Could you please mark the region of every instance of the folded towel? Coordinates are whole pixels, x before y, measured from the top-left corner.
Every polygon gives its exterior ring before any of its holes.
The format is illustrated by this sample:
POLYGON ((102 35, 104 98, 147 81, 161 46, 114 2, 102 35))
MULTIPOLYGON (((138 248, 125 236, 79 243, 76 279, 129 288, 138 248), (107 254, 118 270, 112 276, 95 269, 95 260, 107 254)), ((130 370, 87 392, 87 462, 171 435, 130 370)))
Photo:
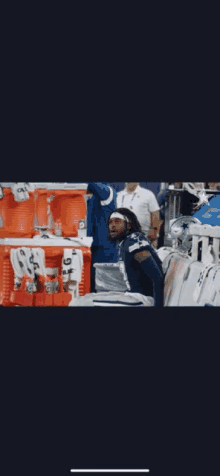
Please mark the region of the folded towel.
MULTIPOLYGON (((32 254, 30 249, 28 248, 20 248, 16 249, 12 249, 10 254, 11 260, 12 265, 14 270, 14 278, 15 290, 19 289, 22 279, 25 275, 29 277, 31 282, 33 282, 35 277, 34 266, 32 262, 32 258, 33 254, 32 254)), ((34 284, 33 291, 34 292, 36 291, 36 287, 34 284)))
POLYGON ((38 275, 44 276, 45 277, 47 276, 45 264, 45 253, 44 249, 40 248, 34 248, 31 250, 32 254, 30 260, 33 265, 35 274, 38 275))
POLYGON ((207 252, 203 258, 203 263, 207 265, 208 264, 214 263, 215 261, 215 255, 214 250, 212 245, 210 245, 208 246, 208 250, 207 252))
POLYGON ((10 258, 11 262, 14 272, 14 288, 16 291, 20 287, 23 275, 24 275, 23 270, 23 263, 21 262, 19 262, 18 255, 18 249, 11 249, 10 254, 10 258))
MULTIPOLYGON (((35 279, 35 275, 41 275, 46 277, 45 258, 44 250, 40 248, 32 249, 24 247, 23 248, 11 249, 10 256, 12 265, 14 272, 14 278, 15 290, 19 289, 23 276, 28 276, 33 283, 35 279)), ((37 291, 36 290, 36 285, 33 286, 33 292, 37 291)))
POLYGON ((34 187, 33 184, 25 182, 21 182, 19 183, 14 183, 11 189, 14 196, 15 201, 18 202, 25 201, 29 199, 29 193, 27 192, 32 192, 34 191, 34 187))
POLYGON ((111 292, 90 293, 72 300, 69 305, 71 307, 154 307, 154 298, 150 296, 145 296, 139 293, 119 292, 109 291, 111 292))
POLYGON ((35 190, 35 188, 34 183, 32 183, 26 182, 25 185, 26 183, 26 187, 29 192, 34 192, 35 190))
POLYGON ((83 258, 83 254, 81 250, 71 249, 65 248, 64 253, 62 261, 62 270, 63 282, 66 283, 70 281, 75 281, 78 283, 80 282, 82 278, 83 258))
POLYGON ((200 273, 195 289, 193 293, 193 297, 195 301, 196 302, 198 303, 202 292, 205 280, 208 275, 210 271, 214 266, 213 262, 212 264, 208 263, 209 264, 206 264, 202 271, 200 273))

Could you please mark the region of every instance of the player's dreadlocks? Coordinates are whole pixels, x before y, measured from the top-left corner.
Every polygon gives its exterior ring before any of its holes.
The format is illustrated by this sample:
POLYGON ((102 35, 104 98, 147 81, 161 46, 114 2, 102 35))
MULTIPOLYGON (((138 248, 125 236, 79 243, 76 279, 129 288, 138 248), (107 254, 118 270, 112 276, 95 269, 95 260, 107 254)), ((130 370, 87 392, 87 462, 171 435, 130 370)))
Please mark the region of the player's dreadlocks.
POLYGON ((126 236, 136 232, 138 232, 142 233, 141 225, 140 224, 135 214, 130 210, 126 208, 117 208, 110 214, 107 221, 108 239, 110 241, 115 241, 124 239, 126 236), (127 228, 126 232, 115 238, 111 238, 109 231, 109 225, 110 219, 112 214, 117 212, 126 217, 129 221, 131 228, 127 228))

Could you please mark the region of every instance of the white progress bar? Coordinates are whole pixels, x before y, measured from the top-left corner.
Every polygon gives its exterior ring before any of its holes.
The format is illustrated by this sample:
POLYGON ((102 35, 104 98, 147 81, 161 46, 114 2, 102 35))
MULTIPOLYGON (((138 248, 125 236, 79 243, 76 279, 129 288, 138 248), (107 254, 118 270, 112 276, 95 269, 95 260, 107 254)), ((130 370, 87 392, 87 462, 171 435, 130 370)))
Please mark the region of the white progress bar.
POLYGON ((86 469, 88 470, 82 469, 71 469, 70 472, 77 473, 95 473, 93 472, 102 473, 139 473, 143 473, 150 472, 150 470, 148 469, 131 469, 116 469, 112 470, 108 469, 86 469))

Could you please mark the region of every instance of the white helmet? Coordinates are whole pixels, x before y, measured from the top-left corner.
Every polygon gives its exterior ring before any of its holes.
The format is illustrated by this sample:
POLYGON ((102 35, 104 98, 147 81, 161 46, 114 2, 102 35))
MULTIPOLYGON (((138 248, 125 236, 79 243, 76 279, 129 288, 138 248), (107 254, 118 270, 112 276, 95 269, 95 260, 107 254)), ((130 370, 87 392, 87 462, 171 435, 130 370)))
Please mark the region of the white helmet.
POLYGON ((180 218, 174 219, 170 221, 170 227, 169 232, 172 239, 177 239, 178 245, 179 248, 183 251, 188 252, 191 250, 192 244, 192 235, 190 235, 189 230, 189 225, 194 223, 195 224, 201 224, 200 220, 194 217, 188 216, 181 216, 180 218))

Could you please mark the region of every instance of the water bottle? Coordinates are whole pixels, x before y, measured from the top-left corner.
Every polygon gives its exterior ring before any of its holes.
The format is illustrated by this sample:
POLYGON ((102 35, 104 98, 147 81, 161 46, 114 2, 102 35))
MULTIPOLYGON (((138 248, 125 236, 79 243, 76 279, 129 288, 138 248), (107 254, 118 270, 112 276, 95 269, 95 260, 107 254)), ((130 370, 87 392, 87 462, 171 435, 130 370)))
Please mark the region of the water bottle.
POLYGON ((86 220, 81 220, 79 221, 78 236, 79 238, 83 238, 87 236, 87 227, 86 220))
POLYGON ((56 221, 55 224, 55 236, 60 237, 62 236, 62 225, 60 221, 56 221))

